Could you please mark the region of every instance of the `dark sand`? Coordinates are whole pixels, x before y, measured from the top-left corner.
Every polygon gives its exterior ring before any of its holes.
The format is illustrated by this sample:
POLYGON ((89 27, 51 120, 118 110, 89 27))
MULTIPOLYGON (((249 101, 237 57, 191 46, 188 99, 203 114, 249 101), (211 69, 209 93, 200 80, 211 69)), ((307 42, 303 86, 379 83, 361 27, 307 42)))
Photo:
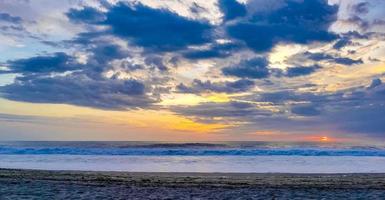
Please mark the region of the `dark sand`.
POLYGON ((211 173, 207 174, 201 173, 137 173, 115 172, 95 172, 61 171, 13 170, 0 169, 0 199, 104 199, 224 199, 349 199, 385 199, 385 174, 233 174, 211 173))

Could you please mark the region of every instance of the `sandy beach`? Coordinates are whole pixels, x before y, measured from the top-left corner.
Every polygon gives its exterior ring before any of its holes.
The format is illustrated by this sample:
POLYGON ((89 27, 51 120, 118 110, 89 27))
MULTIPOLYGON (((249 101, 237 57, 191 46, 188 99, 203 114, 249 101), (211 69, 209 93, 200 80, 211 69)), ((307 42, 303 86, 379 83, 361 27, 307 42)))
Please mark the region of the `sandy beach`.
POLYGON ((264 173, 260 174, 202 173, 141 173, 119 172, 97 172, 20 170, 0 169, 0 199, 385 199, 385 174, 274 174, 264 173))

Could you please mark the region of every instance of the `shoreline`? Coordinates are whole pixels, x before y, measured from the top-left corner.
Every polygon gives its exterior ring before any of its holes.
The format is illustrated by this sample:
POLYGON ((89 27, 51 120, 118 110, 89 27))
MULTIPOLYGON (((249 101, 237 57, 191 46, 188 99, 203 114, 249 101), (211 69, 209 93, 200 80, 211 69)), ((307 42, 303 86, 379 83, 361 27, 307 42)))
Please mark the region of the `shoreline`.
POLYGON ((144 186, 158 184, 161 186, 190 186, 194 185, 217 186, 226 186, 235 187, 250 186, 257 187, 261 186, 286 187, 323 187, 346 188, 368 188, 385 189, 385 173, 225 173, 219 172, 211 173, 189 172, 127 172, 105 171, 84 171, 62 170, 45 170, 23 169, 6 169, 0 168, 0 179, 24 179, 35 180, 58 181, 86 182, 105 183, 126 183, 144 186))
POLYGON ((271 194, 278 199, 283 196, 292 198, 301 197, 311 198, 323 194, 326 198, 341 195, 341 198, 349 197, 350 199, 355 197, 376 198, 385 196, 385 173, 329 174, 301 174, 279 173, 205 173, 131 172, 106 172, 84 171, 57 171, 35 170, 5 169, 0 169, 0 198, 37 197, 41 195, 59 199, 69 198, 86 199, 100 195, 105 198, 109 197, 127 199, 191 199, 191 195, 201 199, 209 198, 214 199, 221 199, 221 195, 232 197, 248 197, 252 196, 271 199, 271 194))
POLYGON ((126 156, 110 155, 106 156, 100 155, 95 156, 87 155, 0 155, 0 167, 4 168, 17 169, 54 170, 104 171, 139 172, 143 171, 148 172, 190 172, 213 173, 217 172, 232 173, 385 173, 385 157, 345 156, 126 156))

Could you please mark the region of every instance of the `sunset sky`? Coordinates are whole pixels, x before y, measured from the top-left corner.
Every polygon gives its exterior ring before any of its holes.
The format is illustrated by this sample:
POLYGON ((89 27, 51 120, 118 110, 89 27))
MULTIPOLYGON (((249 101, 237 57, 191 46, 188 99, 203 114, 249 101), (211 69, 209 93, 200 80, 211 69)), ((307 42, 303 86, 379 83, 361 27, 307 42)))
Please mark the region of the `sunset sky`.
POLYGON ((313 141, 384 142, 385 136, 385 1, 381 0, 182 0, 59 0, 0 0, 0 140, 100 140, 231 141, 252 140, 285 141, 313 141))

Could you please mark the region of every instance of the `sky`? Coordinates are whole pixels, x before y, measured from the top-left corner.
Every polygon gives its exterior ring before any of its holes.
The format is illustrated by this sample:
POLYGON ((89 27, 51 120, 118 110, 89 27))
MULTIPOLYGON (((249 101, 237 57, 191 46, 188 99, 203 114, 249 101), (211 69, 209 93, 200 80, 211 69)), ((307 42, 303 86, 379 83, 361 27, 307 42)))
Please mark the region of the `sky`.
POLYGON ((385 141, 385 1, 379 0, 154 0, 0 0, 0 140, 81 140, 228 141, 258 140, 271 141, 325 141, 377 143, 385 141))

